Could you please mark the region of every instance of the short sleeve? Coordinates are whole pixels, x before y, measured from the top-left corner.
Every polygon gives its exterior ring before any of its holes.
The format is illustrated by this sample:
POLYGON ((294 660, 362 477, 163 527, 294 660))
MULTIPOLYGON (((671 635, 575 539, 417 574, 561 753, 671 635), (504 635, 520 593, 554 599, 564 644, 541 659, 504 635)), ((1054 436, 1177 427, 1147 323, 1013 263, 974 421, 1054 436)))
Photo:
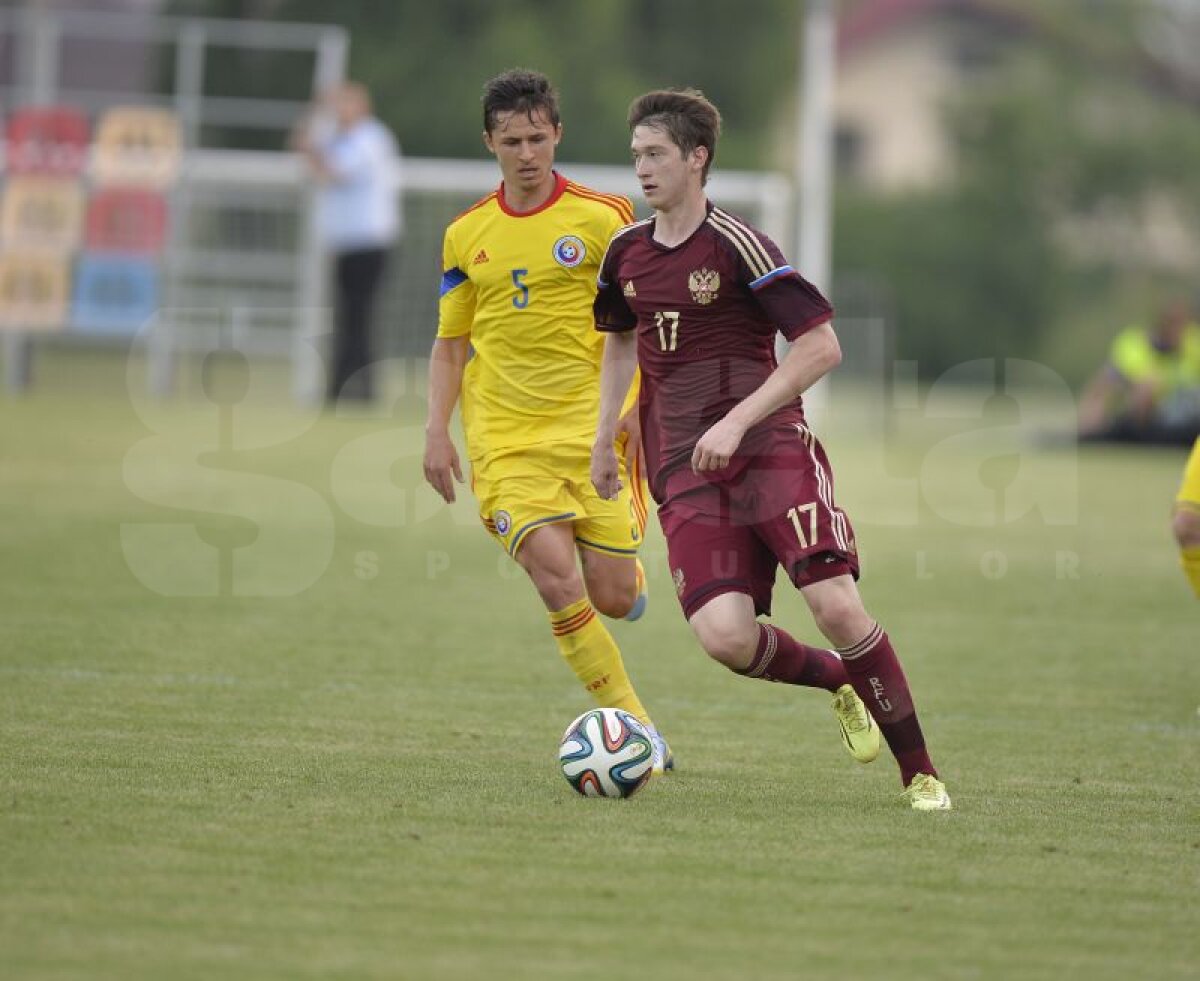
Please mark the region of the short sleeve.
POLYGON ((790 341, 832 318, 834 308, 816 287, 804 279, 784 257, 780 249, 769 237, 727 213, 718 210, 713 212, 710 221, 723 235, 735 254, 738 281, 751 293, 766 317, 790 341))
POLYGON ((454 244, 452 226, 444 233, 442 272, 439 300, 439 316, 437 336, 443 338, 466 336, 470 334, 476 305, 476 288, 463 269, 454 244))
POLYGON ((601 264, 593 307, 596 329, 605 332, 623 332, 633 329, 637 323, 636 315, 629 306, 623 293, 619 280, 620 254, 624 251, 618 239, 613 239, 610 243, 601 264))
POLYGON ((789 341, 793 341, 809 330, 831 320, 833 315, 833 307, 819 290, 793 270, 790 276, 782 277, 758 290, 755 294, 760 306, 769 319, 789 341))

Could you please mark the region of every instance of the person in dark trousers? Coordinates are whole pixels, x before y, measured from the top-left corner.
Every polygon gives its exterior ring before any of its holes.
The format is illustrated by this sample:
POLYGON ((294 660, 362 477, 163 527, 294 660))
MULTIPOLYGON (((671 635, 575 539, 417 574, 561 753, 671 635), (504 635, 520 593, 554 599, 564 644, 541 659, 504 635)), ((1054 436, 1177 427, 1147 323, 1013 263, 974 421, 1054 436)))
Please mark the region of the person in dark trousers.
POLYGON ((328 400, 370 400, 374 397, 372 325, 373 309, 389 258, 393 257, 402 230, 399 203, 401 153, 392 132, 373 115, 369 92, 360 84, 348 82, 333 89, 326 98, 325 113, 314 113, 299 131, 293 145, 306 156, 321 185, 318 202, 318 225, 323 245, 332 256, 335 276, 335 327, 329 375, 328 400))

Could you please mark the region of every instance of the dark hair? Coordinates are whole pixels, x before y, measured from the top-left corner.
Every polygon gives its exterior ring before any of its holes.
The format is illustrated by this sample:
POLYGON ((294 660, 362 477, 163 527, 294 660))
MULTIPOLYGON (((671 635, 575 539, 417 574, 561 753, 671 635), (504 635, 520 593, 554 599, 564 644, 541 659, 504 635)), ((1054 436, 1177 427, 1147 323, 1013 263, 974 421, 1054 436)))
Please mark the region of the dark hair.
POLYGON ((641 124, 663 130, 684 156, 701 146, 707 149, 708 157, 702 172, 702 183, 706 182, 710 166, 715 158, 716 142, 720 133, 721 119, 719 111, 698 89, 688 88, 652 91, 636 98, 630 105, 628 120, 630 131, 641 124))
POLYGON ((498 114, 504 112, 525 112, 532 122, 535 112, 541 111, 552 125, 558 127, 560 120, 557 93, 548 78, 540 72, 517 68, 504 72, 485 83, 482 100, 484 127, 490 134, 496 123, 498 114))

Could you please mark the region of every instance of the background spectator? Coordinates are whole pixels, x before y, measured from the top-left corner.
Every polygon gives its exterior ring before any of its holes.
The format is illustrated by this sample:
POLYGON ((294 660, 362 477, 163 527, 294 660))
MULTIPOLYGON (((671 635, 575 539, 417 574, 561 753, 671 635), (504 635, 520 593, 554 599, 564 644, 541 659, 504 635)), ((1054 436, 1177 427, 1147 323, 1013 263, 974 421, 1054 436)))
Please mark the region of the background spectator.
POLYGON ((373 115, 370 95, 362 84, 348 82, 335 88, 303 123, 294 142, 295 148, 305 153, 321 186, 317 212, 322 242, 332 255, 335 275, 335 329, 330 362, 328 401, 343 399, 370 400, 374 395, 371 315, 386 265, 401 234, 399 148, 391 131, 373 115))
POLYGON ((1079 415, 1079 434, 1082 439, 1189 444, 1200 432, 1200 327, 1194 322, 1189 304, 1177 299, 1163 309, 1152 328, 1138 325, 1127 327, 1113 340, 1106 363, 1093 377, 1082 394, 1079 415))

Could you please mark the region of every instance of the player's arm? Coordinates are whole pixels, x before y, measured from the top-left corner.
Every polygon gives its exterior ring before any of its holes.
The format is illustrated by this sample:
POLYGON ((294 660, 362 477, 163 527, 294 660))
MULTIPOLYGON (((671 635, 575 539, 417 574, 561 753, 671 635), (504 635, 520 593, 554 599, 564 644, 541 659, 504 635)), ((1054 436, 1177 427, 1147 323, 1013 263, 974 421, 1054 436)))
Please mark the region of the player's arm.
POLYGON ((459 458, 449 432, 451 418, 460 394, 469 348, 469 336, 438 337, 434 343, 430 359, 425 453, 423 464, 425 478, 446 501, 451 503, 455 501, 454 480, 463 483, 463 475, 459 458))
POLYGON ((597 492, 604 499, 614 499, 621 487, 618 463, 614 446, 623 404, 637 369, 637 319, 622 293, 618 277, 620 232, 610 242, 601 262, 593 311, 597 329, 606 333, 606 342, 601 364, 600 405, 596 436, 592 452, 591 478, 597 492))
POLYGON ((633 472, 636 460, 641 460, 641 471, 645 472, 645 462, 641 440, 641 430, 637 384, 637 374, 635 369, 634 379, 631 383, 631 391, 625 397, 626 402, 632 401, 628 408, 619 418, 617 428, 617 438, 618 442, 624 435, 624 456, 627 470, 633 472))
MULTIPOLYGON (((632 472, 636 461, 642 457, 641 432, 638 402, 638 390, 635 352, 635 365, 633 377, 622 396, 621 408, 628 406, 627 410, 618 416, 615 439, 620 440, 624 435, 624 454, 627 470, 632 472)), ((603 320, 597 319, 598 328, 604 329, 606 324, 619 323, 624 326, 632 326, 636 321, 622 296, 608 284, 615 280, 606 279, 603 269, 597 282, 597 312, 603 315, 603 320)), ((632 202, 624 196, 613 196, 601 213, 604 219, 603 240, 610 243, 626 227, 633 223, 635 218, 632 202)), ((614 276, 614 258, 606 247, 601 259, 601 267, 607 267, 607 276, 614 276)))
POLYGON ((635 331, 607 333, 601 368, 600 405, 596 436, 592 451, 591 477, 598 494, 605 499, 614 499, 621 487, 618 462, 614 445, 621 417, 620 412, 637 366, 637 340, 635 331))
POLYGON ((692 455, 692 467, 695 472, 719 469, 728 464, 745 434, 751 427, 804 392, 841 362, 841 349, 830 321, 827 320, 807 330, 793 341, 783 360, 761 386, 740 402, 721 420, 704 433, 698 441, 692 455))
POLYGON ((448 503, 455 502, 454 480, 463 482, 461 464, 449 432, 450 421, 461 392, 464 374, 470 351, 470 340, 475 308, 475 289, 458 261, 452 225, 446 232, 443 245, 443 271, 439 297, 439 324, 430 359, 424 471, 425 478, 448 503))

